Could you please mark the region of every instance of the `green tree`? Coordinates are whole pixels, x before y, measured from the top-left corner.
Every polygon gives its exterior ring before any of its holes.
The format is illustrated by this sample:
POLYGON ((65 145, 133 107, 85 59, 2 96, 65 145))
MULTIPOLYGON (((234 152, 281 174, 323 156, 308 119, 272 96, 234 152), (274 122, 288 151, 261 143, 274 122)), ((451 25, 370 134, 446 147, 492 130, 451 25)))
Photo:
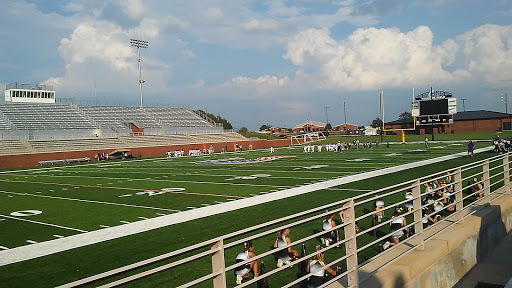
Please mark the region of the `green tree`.
POLYGON ((382 120, 378 117, 371 122, 371 127, 375 128, 379 128, 382 127, 382 120))
POLYGON ((238 132, 243 133, 247 133, 248 132, 248 128, 244 127, 241 127, 238 132))
POLYGON ((411 113, 406 111, 402 113, 401 113, 398 118, 400 120, 408 119, 413 118, 411 113))
POLYGON ((333 130, 332 129, 332 127, 330 123, 327 123, 324 129, 327 131, 333 130))
POLYGON ((201 110, 197 110, 207 115, 207 117, 217 123, 221 123, 222 124, 224 129, 233 129, 233 127, 231 123, 225 119, 220 116, 221 115, 216 116, 210 113, 205 113, 205 112, 201 110))
POLYGON ((272 127, 270 124, 265 124, 261 126, 259 130, 260 131, 262 131, 268 129, 272 127))

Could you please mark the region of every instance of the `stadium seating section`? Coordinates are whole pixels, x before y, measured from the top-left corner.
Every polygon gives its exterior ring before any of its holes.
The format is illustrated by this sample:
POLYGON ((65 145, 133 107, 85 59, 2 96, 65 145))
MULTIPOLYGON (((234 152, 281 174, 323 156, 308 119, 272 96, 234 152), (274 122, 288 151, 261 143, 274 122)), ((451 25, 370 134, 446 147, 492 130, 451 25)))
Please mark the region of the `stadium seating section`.
POLYGON ((4 103, 0 105, 0 130, 50 130, 73 129, 129 128, 130 123, 136 124, 138 128, 194 127, 211 127, 215 125, 202 118, 194 112, 185 108, 153 108, 123 107, 91 106, 76 106, 64 104, 36 104, 14 103, 4 103))
POLYGON ((234 142, 248 139, 235 132, 228 132, 226 133, 192 134, 184 134, 170 135, 125 137, 103 138, 67 139, 55 140, 16 140, 0 141, 0 155, 12 155, 38 153, 98 150, 119 149, 141 147, 150 147, 205 143, 226 142, 234 142))

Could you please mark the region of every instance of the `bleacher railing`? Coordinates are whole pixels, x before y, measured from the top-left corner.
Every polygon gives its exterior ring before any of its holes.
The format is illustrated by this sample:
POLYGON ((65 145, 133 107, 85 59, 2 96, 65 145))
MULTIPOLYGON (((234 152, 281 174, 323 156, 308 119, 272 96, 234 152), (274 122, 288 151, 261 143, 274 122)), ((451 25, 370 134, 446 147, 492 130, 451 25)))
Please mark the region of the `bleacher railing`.
MULTIPOLYGON (((117 280, 100 287, 117 286, 168 270, 178 270, 195 271, 186 275, 192 278, 173 277, 169 286, 175 287, 189 287, 200 284, 212 287, 236 286, 232 270, 256 260, 269 262, 270 257, 283 249, 303 244, 319 244, 319 239, 332 231, 339 231, 339 240, 312 253, 305 253, 287 265, 273 269, 243 282, 239 287, 245 287, 268 278, 285 279, 280 275, 295 264, 304 267, 306 262, 319 253, 334 255, 341 255, 330 259, 326 266, 341 265, 342 271, 319 287, 325 287, 336 281, 341 281, 345 287, 356 287, 373 273, 358 279, 358 270, 365 265, 371 265, 372 271, 376 272, 412 251, 424 249, 424 242, 475 213, 491 201, 504 195, 510 195, 510 176, 509 153, 479 161, 387 187, 281 218, 225 235, 110 271, 69 283, 60 287, 74 287, 97 281, 106 281, 115 275, 117 280), (255 257, 235 264, 234 258, 225 257, 235 255, 240 251, 239 246, 246 241, 254 241, 273 239, 272 235, 286 228, 296 229, 313 223, 319 227, 327 215, 337 214, 341 212, 344 218, 343 222, 328 230, 315 230, 308 236, 296 239, 288 245, 261 253, 255 257), (387 233, 391 222, 396 219, 389 215, 403 207, 404 211, 400 216, 410 220, 401 229, 409 229, 411 235, 389 249, 379 252, 379 246, 392 236, 397 231, 387 233), (397 247, 402 247, 403 251, 391 261, 380 264, 375 260, 385 253, 392 253, 397 247), (210 263, 210 272, 198 276, 199 264, 210 263), (442 215, 441 219, 424 228, 424 220, 436 215, 442 215), (376 200, 382 201, 386 204, 381 210, 369 209, 376 200), (138 268, 165 262, 159 266, 137 273, 138 268), (380 212, 388 215, 380 223, 377 218, 380 212), (127 272, 132 274, 119 279, 119 276, 127 272), (366 225, 360 223, 372 223, 366 225)), ((282 287, 292 287, 308 279, 314 273, 308 273, 301 269, 301 274, 278 285, 282 287)))

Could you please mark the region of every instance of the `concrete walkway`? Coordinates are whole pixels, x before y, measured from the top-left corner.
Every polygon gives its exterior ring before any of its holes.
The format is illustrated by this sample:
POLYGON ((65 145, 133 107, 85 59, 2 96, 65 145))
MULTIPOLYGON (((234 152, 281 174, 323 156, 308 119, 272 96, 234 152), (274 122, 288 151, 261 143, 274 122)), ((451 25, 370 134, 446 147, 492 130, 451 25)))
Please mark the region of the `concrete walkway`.
POLYGON ((480 281, 482 285, 484 283, 497 285, 495 286, 477 286, 480 287, 504 287, 512 279, 512 230, 500 242, 489 255, 488 255, 480 262, 471 269, 454 287, 458 288, 469 287, 476 287, 480 281))

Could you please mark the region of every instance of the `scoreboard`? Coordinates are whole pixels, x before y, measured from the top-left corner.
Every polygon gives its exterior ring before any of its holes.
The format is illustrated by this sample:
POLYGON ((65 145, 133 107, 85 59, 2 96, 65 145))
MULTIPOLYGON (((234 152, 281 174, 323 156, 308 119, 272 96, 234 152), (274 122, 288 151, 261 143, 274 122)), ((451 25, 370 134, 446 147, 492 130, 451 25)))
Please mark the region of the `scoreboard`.
POLYGON ((416 125, 423 125, 449 124, 453 123, 453 114, 457 113, 456 105, 457 103, 457 99, 453 97, 451 93, 440 91, 433 91, 431 88, 431 91, 422 94, 415 97, 415 100, 412 104, 412 116, 416 117, 416 125))

